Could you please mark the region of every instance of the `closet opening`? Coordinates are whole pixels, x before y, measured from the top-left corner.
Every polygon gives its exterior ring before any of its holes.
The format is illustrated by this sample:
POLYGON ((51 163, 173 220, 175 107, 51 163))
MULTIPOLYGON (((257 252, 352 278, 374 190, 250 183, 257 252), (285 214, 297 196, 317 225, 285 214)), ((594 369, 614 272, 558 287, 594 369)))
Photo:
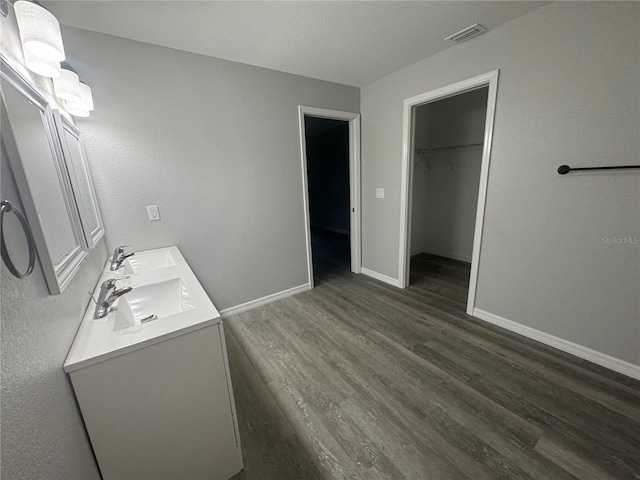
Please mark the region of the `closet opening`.
POLYGON ((405 100, 403 178, 401 227, 400 286, 417 288, 427 293, 444 297, 458 307, 465 307, 468 314, 473 314, 483 222, 497 84, 498 70, 463 82, 405 100))
POLYGON ((488 91, 488 86, 415 107, 414 122, 414 147, 411 208, 410 267, 409 285, 433 289, 437 286, 447 291, 450 298, 466 302, 468 292, 481 166, 488 91))

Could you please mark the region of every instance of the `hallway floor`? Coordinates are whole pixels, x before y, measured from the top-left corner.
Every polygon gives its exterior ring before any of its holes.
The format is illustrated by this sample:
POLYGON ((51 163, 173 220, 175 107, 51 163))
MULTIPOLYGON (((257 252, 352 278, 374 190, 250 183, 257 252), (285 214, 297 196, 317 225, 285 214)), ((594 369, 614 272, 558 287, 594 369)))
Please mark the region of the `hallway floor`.
POLYGON ((640 383, 465 315, 469 264, 424 254, 412 258, 411 286, 403 291, 362 275, 352 274, 344 261, 333 261, 327 249, 327 258, 315 254, 316 289, 226 319, 231 370, 246 466, 237 479, 381 478, 398 479, 622 479, 640 479, 640 383))

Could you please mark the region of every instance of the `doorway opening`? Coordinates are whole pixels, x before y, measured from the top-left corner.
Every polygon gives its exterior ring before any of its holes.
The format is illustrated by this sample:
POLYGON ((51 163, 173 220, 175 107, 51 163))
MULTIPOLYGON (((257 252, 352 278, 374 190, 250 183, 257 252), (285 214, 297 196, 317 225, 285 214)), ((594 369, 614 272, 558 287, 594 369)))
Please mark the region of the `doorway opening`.
POLYGON ((474 307, 493 125, 497 88, 498 70, 405 100, 403 174, 401 214, 400 284, 403 288, 411 285, 444 293, 453 300, 466 305, 467 313, 471 315, 474 307))
POLYGON ((309 269, 309 283, 312 288, 316 282, 334 275, 350 271, 360 273, 360 239, 359 190, 360 186, 359 163, 359 115, 357 114, 304 107, 300 107, 300 122, 302 169, 305 200, 305 220, 307 231, 307 249, 309 269))

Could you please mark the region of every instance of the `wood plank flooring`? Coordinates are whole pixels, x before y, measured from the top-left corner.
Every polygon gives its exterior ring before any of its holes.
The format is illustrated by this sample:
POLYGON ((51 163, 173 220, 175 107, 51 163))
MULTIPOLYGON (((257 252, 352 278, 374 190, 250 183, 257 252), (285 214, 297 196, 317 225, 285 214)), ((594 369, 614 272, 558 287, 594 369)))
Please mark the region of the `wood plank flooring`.
POLYGON ((411 287, 402 291, 367 277, 348 272, 348 244, 338 236, 314 236, 314 264, 317 288, 225 320, 233 381, 246 466, 239 479, 532 479, 640 479, 640 383, 465 315, 469 266, 465 263, 422 254, 412 259, 411 287))

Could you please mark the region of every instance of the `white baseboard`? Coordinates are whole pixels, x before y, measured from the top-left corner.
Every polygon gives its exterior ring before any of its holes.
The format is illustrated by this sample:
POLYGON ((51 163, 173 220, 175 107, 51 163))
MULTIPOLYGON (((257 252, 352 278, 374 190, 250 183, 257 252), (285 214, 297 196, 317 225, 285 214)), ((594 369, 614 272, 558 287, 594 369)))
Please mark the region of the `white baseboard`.
POLYGON ((278 292, 238 305, 224 309, 219 312, 222 317, 228 317, 236 314, 245 312, 261 306, 311 289, 310 284, 309 283, 278 292))
POLYGON ((573 355, 627 376, 640 380, 640 365, 636 365, 574 343, 569 341, 515 322, 491 313, 475 308, 472 315, 477 318, 506 329, 573 355))
POLYGON ((361 273, 396 287, 400 288, 400 283, 398 279, 382 274, 366 268, 362 266, 361 273))
POLYGON ((420 247, 411 250, 411 256, 413 256, 422 253, 426 253, 434 255, 452 259, 465 262, 467 263, 471 263, 471 257, 454 253, 444 251, 430 248, 426 247, 420 247))

